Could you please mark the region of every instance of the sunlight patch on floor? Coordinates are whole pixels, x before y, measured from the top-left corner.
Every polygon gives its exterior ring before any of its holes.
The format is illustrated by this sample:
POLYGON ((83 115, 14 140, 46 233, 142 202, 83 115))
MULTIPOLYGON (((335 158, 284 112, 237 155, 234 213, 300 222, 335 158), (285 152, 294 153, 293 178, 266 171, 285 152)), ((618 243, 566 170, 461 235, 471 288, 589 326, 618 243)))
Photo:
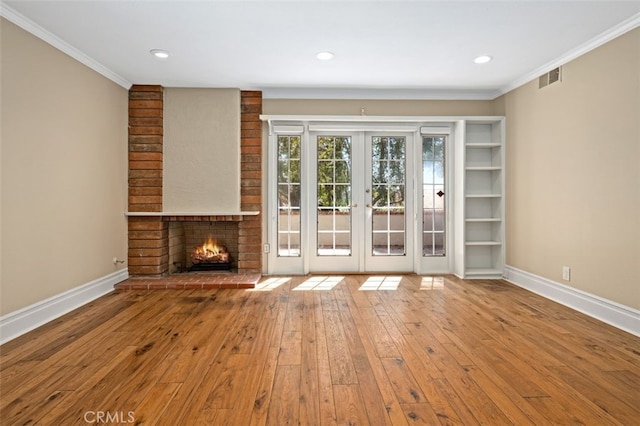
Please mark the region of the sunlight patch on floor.
POLYGON ((362 291, 383 290, 397 290, 402 278, 401 276, 372 276, 367 279, 358 290, 362 291))
POLYGON ((255 288, 248 290, 251 291, 270 291, 277 288, 291 280, 291 277, 275 277, 273 278, 269 278, 257 284, 256 284, 255 288))
POLYGON ((434 277, 426 276, 422 278, 420 289, 423 290, 439 290, 444 288, 444 277, 434 277))
POLYGON ((343 276, 313 276, 308 279, 293 289, 298 291, 303 290, 330 290, 334 288, 337 284, 341 282, 344 278, 343 276))

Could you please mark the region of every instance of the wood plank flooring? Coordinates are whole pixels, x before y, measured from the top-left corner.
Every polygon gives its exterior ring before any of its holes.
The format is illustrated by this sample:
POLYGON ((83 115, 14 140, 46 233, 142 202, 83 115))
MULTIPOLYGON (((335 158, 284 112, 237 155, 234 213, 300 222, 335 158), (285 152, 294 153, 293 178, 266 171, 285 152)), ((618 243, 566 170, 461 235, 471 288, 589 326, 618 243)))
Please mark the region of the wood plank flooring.
POLYGON ((171 425, 385 425, 435 424, 544 425, 551 424, 640 425, 640 339, 502 281, 464 281, 451 277, 404 276, 400 279, 354 276, 264 278, 255 290, 208 289, 116 291, 0 347, 0 425, 146 424, 171 425))

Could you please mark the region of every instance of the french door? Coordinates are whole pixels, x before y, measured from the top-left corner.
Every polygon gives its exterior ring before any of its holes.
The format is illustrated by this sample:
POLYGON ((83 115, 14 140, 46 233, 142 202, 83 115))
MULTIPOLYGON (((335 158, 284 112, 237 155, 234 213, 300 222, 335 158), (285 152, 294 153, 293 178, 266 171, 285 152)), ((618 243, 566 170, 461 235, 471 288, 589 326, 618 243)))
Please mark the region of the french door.
POLYGON ((311 159, 310 181, 315 183, 308 186, 310 196, 307 210, 310 214, 309 221, 309 272, 378 272, 382 271, 413 272, 413 221, 412 179, 406 178, 413 175, 412 162, 407 160, 413 148, 412 133, 359 132, 311 132, 310 137, 311 159))
POLYGON ((264 248, 268 253, 268 274, 303 274, 317 272, 390 272, 449 273, 452 269, 453 241, 448 213, 453 191, 447 190, 452 173, 452 156, 446 153, 451 126, 427 126, 407 128, 403 126, 380 126, 379 130, 371 126, 354 130, 347 125, 318 126, 285 124, 273 127, 269 145, 269 244, 264 248))

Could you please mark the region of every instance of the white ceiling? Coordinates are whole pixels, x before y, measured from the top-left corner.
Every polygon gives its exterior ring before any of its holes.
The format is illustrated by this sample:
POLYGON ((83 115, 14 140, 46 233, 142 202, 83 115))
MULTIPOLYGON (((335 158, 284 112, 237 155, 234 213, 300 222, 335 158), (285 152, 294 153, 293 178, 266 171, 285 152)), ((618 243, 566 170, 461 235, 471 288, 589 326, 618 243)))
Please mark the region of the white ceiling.
POLYGON ((228 87, 263 90, 265 97, 491 99, 627 31, 640 25, 640 1, 306 1, 103 1, 28 1, 2 1, 2 15, 68 53, 127 88, 132 84, 158 84, 168 87, 228 87), (166 49, 171 55, 169 59, 159 60, 148 53, 153 48, 166 49), (316 54, 324 49, 333 52, 336 58, 325 62, 316 59, 316 54), (494 61, 483 65, 473 64, 473 58, 484 54, 494 56, 494 61))

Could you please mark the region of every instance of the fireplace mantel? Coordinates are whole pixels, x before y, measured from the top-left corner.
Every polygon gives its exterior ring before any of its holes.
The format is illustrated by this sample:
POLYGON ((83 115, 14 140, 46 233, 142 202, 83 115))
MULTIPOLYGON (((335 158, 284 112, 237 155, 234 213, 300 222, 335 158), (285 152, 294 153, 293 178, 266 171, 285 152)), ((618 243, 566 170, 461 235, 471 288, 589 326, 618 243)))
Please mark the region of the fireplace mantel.
POLYGON ((246 216, 255 216, 259 215, 260 211, 245 211, 241 212, 126 212, 125 216, 129 217, 146 218, 159 218, 164 222, 242 222, 246 216))
POLYGON ((215 216, 256 216, 261 213, 258 211, 243 211, 241 212, 125 212, 125 216, 130 217, 130 216, 141 217, 185 217, 183 216, 195 217, 208 216, 206 217, 215 216))

